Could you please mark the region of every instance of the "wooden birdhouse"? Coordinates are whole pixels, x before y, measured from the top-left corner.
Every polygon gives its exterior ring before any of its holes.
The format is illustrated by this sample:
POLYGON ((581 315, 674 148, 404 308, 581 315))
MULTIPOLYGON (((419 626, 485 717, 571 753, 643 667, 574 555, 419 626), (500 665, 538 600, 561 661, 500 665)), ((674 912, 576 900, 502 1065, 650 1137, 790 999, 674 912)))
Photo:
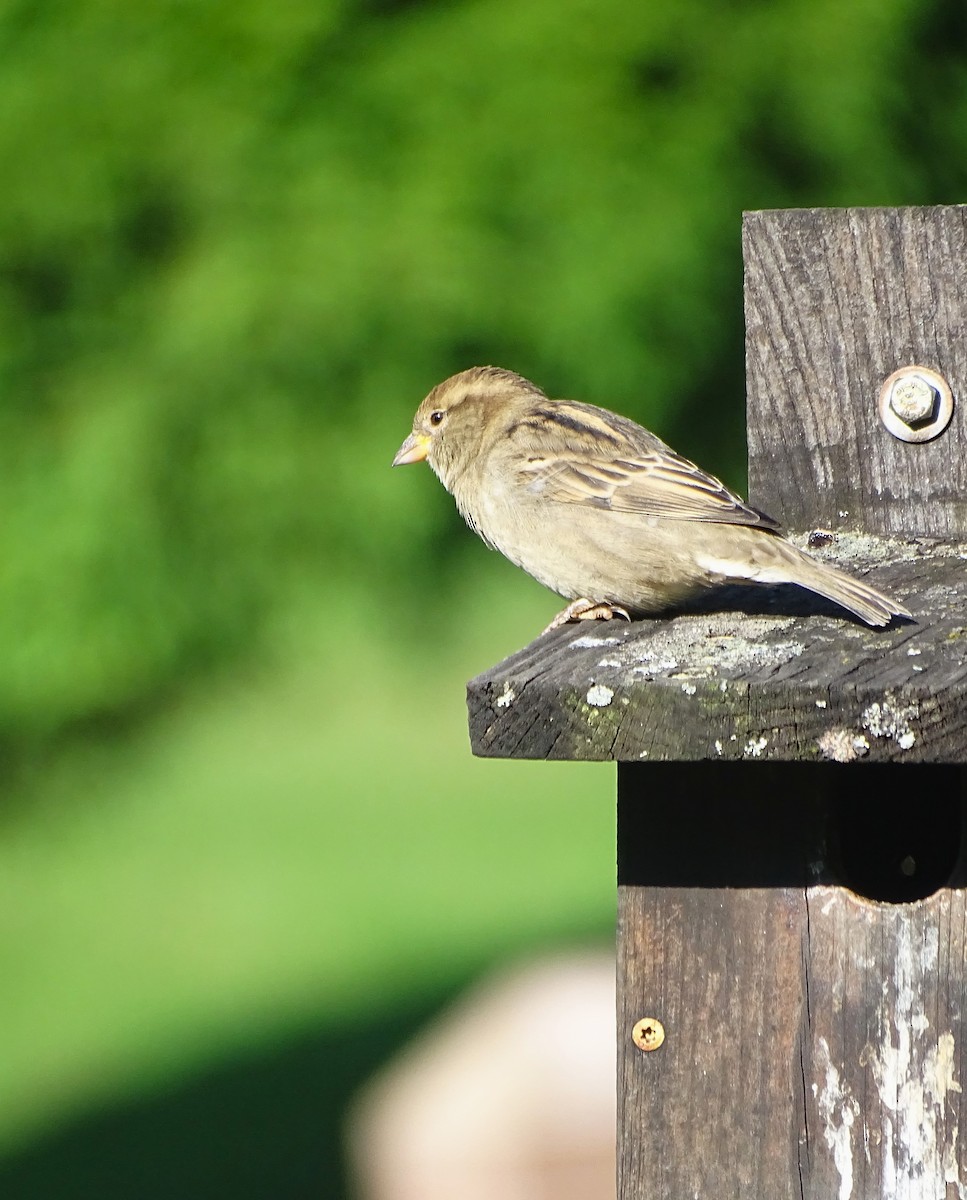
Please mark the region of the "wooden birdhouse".
POLYGON ((916 621, 873 630, 796 588, 718 592, 704 606, 651 620, 578 624, 554 631, 469 683, 468 698, 472 749, 487 757, 616 760, 618 817, 618 1200, 947 1200, 967 1196, 967 881, 964 773, 967 751, 967 207, 759 212, 744 218, 745 294, 750 500, 796 533, 800 544, 905 601, 916 621))

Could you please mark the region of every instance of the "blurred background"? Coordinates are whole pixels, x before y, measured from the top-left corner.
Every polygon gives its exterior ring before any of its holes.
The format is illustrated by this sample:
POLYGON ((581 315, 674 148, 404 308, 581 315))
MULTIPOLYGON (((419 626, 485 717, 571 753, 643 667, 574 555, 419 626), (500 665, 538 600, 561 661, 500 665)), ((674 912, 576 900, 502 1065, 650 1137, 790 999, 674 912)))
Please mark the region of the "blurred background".
POLYGON ((613 770, 605 766, 477 762, 468 754, 463 683, 531 639, 557 609, 556 599, 472 538, 428 469, 388 469, 421 398, 442 377, 478 362, 512 367, 555 394, 606 404, 641 420, 736 487, 745 486, 740 212, 760 207, 956 203, 967 193, 967 11, 962 0, 677 0, 663 5, 600 0, 240 0, 225 2, 1 0, 0 27, 0 1195, 4 1197, 356 1197, 343 1146, 343 1118, 361 1087, 427 1020, 490 968, 611 941, 614 903, 613 770))

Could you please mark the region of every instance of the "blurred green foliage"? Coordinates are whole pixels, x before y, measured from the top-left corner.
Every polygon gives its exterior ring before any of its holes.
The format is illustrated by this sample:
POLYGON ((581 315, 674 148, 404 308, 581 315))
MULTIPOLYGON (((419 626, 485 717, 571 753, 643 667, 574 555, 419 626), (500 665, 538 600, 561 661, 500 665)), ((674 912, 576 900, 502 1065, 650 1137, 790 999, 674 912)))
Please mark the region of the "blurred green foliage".
POLYGON ((481 360, 529 373, 550 391, 610 404, 654 424, 684 449, 741 482, 741 209, 765 206, 953 201, 964 187, 967 110, 964 6, 957 0, 792 0, 771 4, 693 0, 647 7, 614 0, 475 0, 453 4, 352 0, 123 3, 7 0, 0 12, 0 534, 0 729, 10 755, 76 723, 145 704, 186 673, 241 652, 293 597, 359 587, 414 607, 441 579, 439 542, 454 527, 440 495, 386 469, 419 398, 442 376, 481 360))
MULTIPOLYGON (((133 737, 87 742, 64 750, 1 827, 0 867, 0 1195, 6 1200, 114 1198, 338 1196, 324 1185, 338 1168, 338 1103, 450 992, 496 959, 587 934, 609 935, 614 909, 613 773, 600 765, 482 762, 468 756, 461 683, 450 662, 431 661, 414 670, 412 647, 388 648, 382 638, 336 644, 325 620, 305 621, 284 667, 258 670, 197 689, 133 737), (269 1076, 241 1099, 234 1084, 261 1061, 269 1076), (318 1048, 301 1057, 290 1052, 293 1041, 318 1048), (135 1114, 145 1107, 155 1115, 145 1130, 135 1114), (221 1178, 218 1185, 197 1182, 208 1170, 221 1178), (292 1184, 315 1172, 315 1187, 292 1184)), ((504 626, 522 625, 522 611, 490 605, 489 616, 466 633, 464 648, 481 667, 504 626)))

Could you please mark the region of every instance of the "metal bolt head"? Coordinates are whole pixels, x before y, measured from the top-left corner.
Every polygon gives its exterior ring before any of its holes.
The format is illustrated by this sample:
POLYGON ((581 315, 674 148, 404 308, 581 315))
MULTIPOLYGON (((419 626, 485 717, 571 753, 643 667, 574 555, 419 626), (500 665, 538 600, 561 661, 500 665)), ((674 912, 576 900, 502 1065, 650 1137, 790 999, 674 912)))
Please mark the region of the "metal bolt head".
POLYGON ((913 426, 917 423, 932 419, 940 399, 938 390, 929 383, 921 374, 910 374, 895 381, 890 389, 889 398, 889 406, 897 416, 908 425, 913 426))
POLYGON ((912 365, 893 372, 885 381, 880 390, 878 406, 879 415, 885 427, 898 439, 916 443, 928 441, 940 435, 950 422, 953 410, 953 397, 947 381, 938 372, 926 367, 912 365))

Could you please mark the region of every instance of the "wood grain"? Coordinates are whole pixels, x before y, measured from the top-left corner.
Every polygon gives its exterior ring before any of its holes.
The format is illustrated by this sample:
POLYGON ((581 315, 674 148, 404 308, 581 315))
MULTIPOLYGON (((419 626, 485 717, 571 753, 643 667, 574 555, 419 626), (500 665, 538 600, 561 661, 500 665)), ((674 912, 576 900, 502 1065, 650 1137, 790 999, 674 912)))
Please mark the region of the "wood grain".
POLYGON ((798 1145, 802 1088, 795 1055, 802 1018, 801 931, 804 894, 791 889, 666 889, 620 888, 618 924, 618 998, 619 1200, 680 1200, 684 1197, 741 1197, 746 1200, 800 1200, 798 1145), (630 1033, 637 1019, 656 1016, 665 1026, 666 1040, 659 1050, 644 1054, 633 1045, 630 1033))
POLYGON ((967 536, 967 257, 967 206, 928 208, 788 210, 746 213, 743 230, 750 500, 790 528, 829 527, 956 537, 967 536), (955 396, 954 416, 947 433, 918 446, 895 439, 881 424, 876 409, 880 385, 896 368, 912 363, 933 368, 946 378, 955 396))

